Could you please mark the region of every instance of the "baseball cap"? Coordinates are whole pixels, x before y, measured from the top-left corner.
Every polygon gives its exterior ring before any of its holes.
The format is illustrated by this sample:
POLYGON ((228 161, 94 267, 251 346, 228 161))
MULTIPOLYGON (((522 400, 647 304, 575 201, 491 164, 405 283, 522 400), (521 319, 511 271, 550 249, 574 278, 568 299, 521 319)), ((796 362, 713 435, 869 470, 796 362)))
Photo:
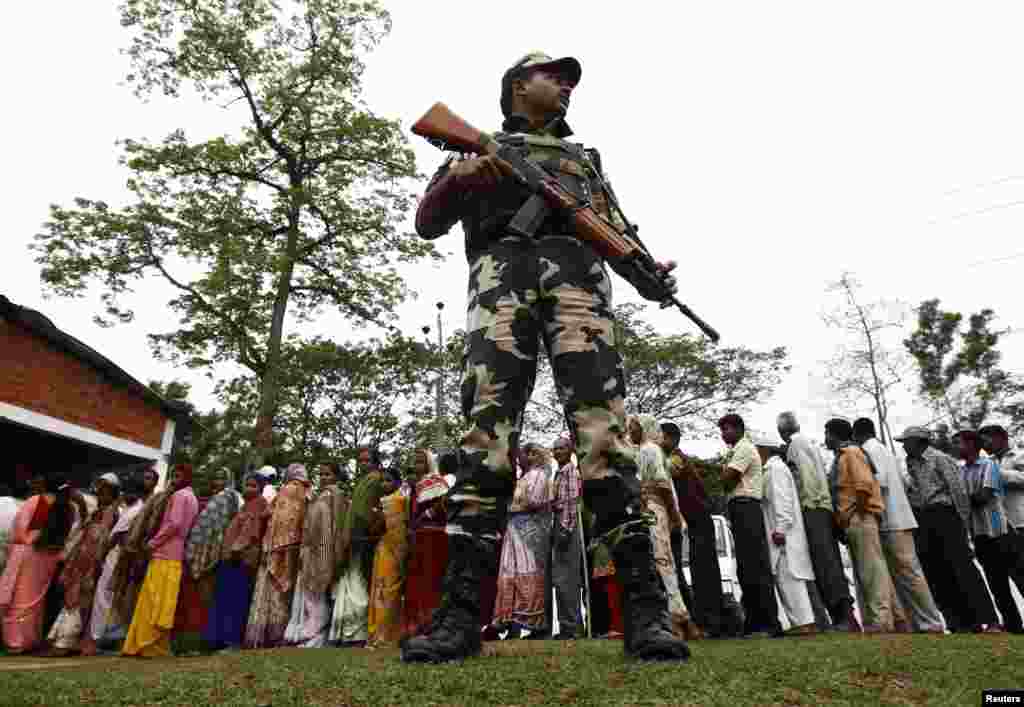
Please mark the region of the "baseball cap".
POLYGON ((894 441, 901 442, 911 439, 918 439, 926 441, 930 441, 931 437, 931 433, 927 428, 920 426, 910 426, 905 429, 902 435, 894 438, 894 441))
POLYGON ((581 63, 573 57, 564 57, 556 59, 540 51, 533 51, 519 58, 504 74, 502 79, 501 104, 501 110, 506 117, 510 116, 512 108, 511 85, 512 80, 527 70, 545 68, 564 74, 572 81, 574 85, 579 83, 582 73, 581 63))

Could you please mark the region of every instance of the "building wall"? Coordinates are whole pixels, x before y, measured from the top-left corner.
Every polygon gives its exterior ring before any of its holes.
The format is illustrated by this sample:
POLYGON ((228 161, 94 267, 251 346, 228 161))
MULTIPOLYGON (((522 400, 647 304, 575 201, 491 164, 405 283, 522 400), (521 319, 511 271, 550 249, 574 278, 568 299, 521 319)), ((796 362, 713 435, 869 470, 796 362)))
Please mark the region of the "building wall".
POLYGON ((122 386, 110 384, 99 371, 54 347, 48 342, 5 320, 0 320, 0 401, 152 448, 162 449, 166 418, 160 409, 148 403, 137 394, 122 386))

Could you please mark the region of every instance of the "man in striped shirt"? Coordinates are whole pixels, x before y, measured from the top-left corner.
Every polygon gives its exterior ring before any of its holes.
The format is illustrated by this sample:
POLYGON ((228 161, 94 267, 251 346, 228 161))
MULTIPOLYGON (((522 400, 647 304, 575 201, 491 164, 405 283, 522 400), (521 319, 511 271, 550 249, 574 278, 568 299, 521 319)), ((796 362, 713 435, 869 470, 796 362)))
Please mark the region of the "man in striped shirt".
POLYGON ((1003 504, 1005 488, 997 463, 991 458, 979 458, 980 440, 978 433, 972 430, 961 430, 954 435, 954 446, 958 447, 965 464, 962 471, 971 507, 970 524, 977 557, 982 566, 1006 629, 1014 633, 1024 633, 1024 626, 1009 584, 1012 578, 1019 591, 1024 591, 1024 557, 1019 548, 1018 536, 1007 520, 1003 504))

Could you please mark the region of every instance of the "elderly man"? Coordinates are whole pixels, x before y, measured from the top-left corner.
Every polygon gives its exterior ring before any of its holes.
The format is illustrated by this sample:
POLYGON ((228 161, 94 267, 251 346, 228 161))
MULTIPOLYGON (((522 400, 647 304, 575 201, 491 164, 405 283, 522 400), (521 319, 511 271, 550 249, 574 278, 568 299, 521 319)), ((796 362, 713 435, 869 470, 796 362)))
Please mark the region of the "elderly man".
POLYGON ((727 414, 718 421, 722 439, 730 447, 722 473, 722 478, 728 493, 728 512, 736 549, 738 578, 742 591, 742 603, 746 617, 744 635, 762 634, 775 635, 779 630, 775 594, 772 581, 769 551, 761 506, 764 484, 761 460, 754 445, 746 431, 743 419, 738 414, 727 414))
POLYGON ((815 576, 816 589, 831 617, 834 629, 840 631, 859 631, 860 627, 853 612, 853 602, 843 568, 840 551, 833 533, 833 510, 827 471, 821 456, 810 440, 801 431, 794 413, 786 411, 777 417, 777 428, 780 436, 787 444, 786 460, 796 468, 794 479, 798 491, 802 516, 807 535, 808 547, 815 576))
POLYGON ((860 418, 853 423, 853 439, 863 450, 876 473, 885 507, 879 528, 880 539, 897 601, 910 612, 910 619, 913 629, 919 633, 944 633, 942 618, 920 565, 912 531, 919 527, 909 503, 897 460, 876 437, 874 424, 870 419, 860 418))
POLYGON ((558 614, 559 632, 554 638, 558 640, 569 640, 582 637, 580 605, 581 563, 582 559, 581 530, 579 523, 579 506, 582 488, 579 472, 572 460, 574 446, 569 436, 562 436, 555 441, 552 448, 558 468, 554 475, 552 550, 551 580, 554 588, 558 614))
POLYGON ((960 456, 964 461, 963 473, 967 494, 971 504, 971 531, 977 557, 982 566, 990 589, 1003 619, 1004 628, 1013 633, 1024 633, 1024 626, 1010 587, 1010 579, 1016 584, 1019 591, 1024 591, 1024 557, 1020 552, 1016 533, 1008 522, 1003 503, 1004 488, 998 464, 991 458, 981 458, 979 454, 981 449, 980 436, 972 430, 960 430, 954 436, 954 446, 960 450, 960 456))
POLYGON ((865 633, 890 632, 893 627, 890 597, 887 591, 888 570, 884 559, 878 527, 884 508, 879 483, 873 474, 864 452, 852 442, 852 424, 847 420, 833 417, 825 426, 826 446, 836 454, 830 476, 835 525, 846 536, 857 580, 863 590, 864 600, 862 611, 865 633))
POLYGON ((911 482, 907 488, 908 499, 915 513, 919 528, 914 532, 916 549, 926 578, 951 630, 983 630, 985 625, 996 623, 995 610, 980 573, 972 560, 967 540, 970 509, 963 478, 955 461, 931 445, 932 434, 923 426, 908 427, 896 441, 901 442, 907 455, 907 472, 911 482))
POLYGON ((815 620, 807 585, 815 580, 794 476, 779 454, 779 450, 773 442, 764 437, 755 441, 764 471, 764 492, 762 507, 770 551, 772 574, 784 609, 791 625, 790 634, 804 635, 816 632, 815 620))

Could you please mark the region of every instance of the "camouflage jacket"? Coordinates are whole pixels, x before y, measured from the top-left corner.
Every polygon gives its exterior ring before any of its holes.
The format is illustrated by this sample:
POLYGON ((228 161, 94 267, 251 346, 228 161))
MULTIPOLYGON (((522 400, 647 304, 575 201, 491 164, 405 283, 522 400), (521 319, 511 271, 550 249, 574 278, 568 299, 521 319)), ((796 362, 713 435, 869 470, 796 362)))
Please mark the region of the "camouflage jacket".
MULTIPOLYGON (((539 130, 530 133, 500 132, 493 135, 495 139, 521 147, 528 158, 558 178, 561 184, 580 199, 589 198, 595 210, 620 232, 625 232, 625 226, 617 211, 610 207, 606 191, 611 189, 602 170, 600 156, 597 150, 564 140, 539 130)), ((447 232, 457 221, 461 221, 465 237, 466 258, 471 262, 492 242, 504 236, 505 228, 532 194, 524 187, 508 179, 494 189, 478 193, 468 190, 458 195, 456 207, 437 215, 441 222, 430 224, 430 231, 434 238, 447 232)), ((571 234, 571 227, 565 218, 551 213, 537 231, 536 236, 571 234)), ((428 194, 458 161, 470 156, 451 155, 435 173, 426 190, 428 194)), ((423 223, 423 201, 416 222, 423 223)))

